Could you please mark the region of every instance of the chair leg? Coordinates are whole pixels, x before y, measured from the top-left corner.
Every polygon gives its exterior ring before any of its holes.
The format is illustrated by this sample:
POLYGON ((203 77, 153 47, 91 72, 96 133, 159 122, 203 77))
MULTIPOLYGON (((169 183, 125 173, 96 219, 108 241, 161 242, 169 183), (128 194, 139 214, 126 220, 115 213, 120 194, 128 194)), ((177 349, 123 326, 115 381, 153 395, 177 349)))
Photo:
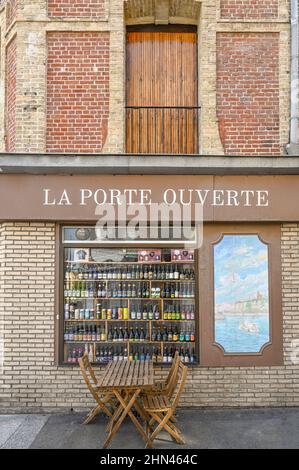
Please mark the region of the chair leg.
POLYGON ((185 444, 185 441, 184 441, 176 427, 172 424, 171 428, 168 423, 171 417, 172 413, 172 410, 165 415, 163 419, 156 413, 151 413, 153 417, 159 424, 151 435, 149 440, 153 441, 162 430, 164 428, 175 440, 178 444, 185 444))
POLYGON ((99 405, 92 410, 90 412, 85 418, 84 422, 81 424, 85 425, 89 424, 97 415, 100 412, 101 408, 99 405))
POLYGON ((98 414, 101 410, 109 417, 111 418, 112 416, 112 414, 108 408, 106 407, 104 403, 100 403, 93 409, 92 409, 85 419, 83 423, 85 425, 89 424, 98 414))
MULTIPOLYGON (((180 434, 181 434, 181 433, 180 429, 177 428, 174 423, 177 421, 175 419, 173 422, 173 416, 169 419, 168 424, 168 426, 175 430, 176 431, 180 434)), ((160 417, 162 420, 163 418, 164 417, 162 413, 157 413, 160 417)))

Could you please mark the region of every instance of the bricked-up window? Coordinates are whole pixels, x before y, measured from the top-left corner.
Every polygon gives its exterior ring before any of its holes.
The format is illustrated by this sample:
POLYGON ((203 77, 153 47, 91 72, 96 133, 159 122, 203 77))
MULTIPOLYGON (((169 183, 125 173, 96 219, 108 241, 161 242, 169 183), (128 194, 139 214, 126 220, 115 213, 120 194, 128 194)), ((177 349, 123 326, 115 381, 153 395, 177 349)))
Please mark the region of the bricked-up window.
POLYGON ((106 141, 108 130, 109 106, 109 32, 49 32, 47 39, 48 45, 47 78, 47 152, 100 153, 106 141))
POLYGON ((226 155, 246 155, 250 156, 275 155, 280 155, 279 114, 279 35, 275 33, 217 33, 217 113, 221 139, 226 155))
POLYGON ((200 270, 200 291, 199 298, 201 325, 201 361, 202 365, 221 366, 251 366, 281 365, 282 361, 281 279, 280 256, 280 229, 278 225, 223 226, 207 225, 204 229, 203 245, 199 258, 199 262, 204 264, 200 270))

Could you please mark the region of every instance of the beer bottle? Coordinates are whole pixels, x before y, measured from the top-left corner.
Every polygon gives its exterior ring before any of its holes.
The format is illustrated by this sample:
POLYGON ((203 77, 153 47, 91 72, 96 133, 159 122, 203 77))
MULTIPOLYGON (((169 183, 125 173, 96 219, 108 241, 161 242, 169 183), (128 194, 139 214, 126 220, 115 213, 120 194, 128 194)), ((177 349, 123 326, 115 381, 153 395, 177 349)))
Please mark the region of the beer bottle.
POLYGON ((175 320, 179 321, 181 318, 181 308, 180 304, 176 306, 175 315, 175 320))
POLYGON ((131 320, 136 320, 137 315, 136 314, 135 307, 134 304, 131 308, 131 312, 130 314, 131 320))
POLYGON ((186 330, 185 335, 185 340, 186 342, 190 342, 190 334, 189 330, 186 330))
POLYGON ((123 359, 126 360, 128 359, 128 352, 126 346, 123 351, 123 359))
POLYGON ((132 349, 131 348, 129 355, 129 361, 131 361, 131 363, 134 359, 134 357, 132 349))
POLYGON ((160 319, 160 314, 158 305, 156 304, 154 307, 154 318, 156 321, 160 319))
POLYGON ((143 278, 146 280, 149 278, 148 267, 149 266, 145 265, 144 268, 143 278))
POLYGON ((144 306, 142 315, 142 319, 145 320, 147 320, 148 316, 147 308, 145 304, 144 306))
POLYGON ((123 338, 124 341, 127 341, 129 337, 127 326, 124 331, 123 338))
POLYGON ((163 331, 162 340, 163 342, 167 342, 168 338, 168 334, 167 331, 166 326, 164 326, 163 331))
POLYGON ((113 339, 112 329, 110 325, 108 332, 108 341, 112 341, 113 339))
POLYGON ((129 341, 132 342, 135 340, 135 336, 134 334, 133 327, 131 327, 130 330, 129 341))
POLYGON ((169 280, 173 280, 174 278, 174 270, 173 265, 170 265, 169 272, 169 280))
POLYGON ((141 265, 139 265, 139 279, 142 280, 144 279, 144 275, 143 266, 141 265))
POLYGON ((96 341, 101 341, 101 332, 100 327, 101 326, 97 325, 96 330, 96 341))
POLYGON ((92 341, 93 341, 95 342, 97 338, 97 333, 95 324, 92 329, 92 341))
POLYGON ((101 341, 106 341, 107 339, 107 337, 106 332, 104 327, 102 327, 101 333, 100 337, 101 341))
POLYGON ((173 337, 173 341, 176 342, 179 340, 179 336, 176 328, 174 328, 173 337))
POLYGON ((161 329, 159 328, 158 327, 157 337, 157 341, 160 342, 162 337, 161 333, 161 329))
POLYGON ((117 327, 114 327, 113 340, 114 342, 118 341, 118 336, 117 327))
POLYGON ((168 361, 168 349, 166 348, 164 348, 163 361, 163 363, 167 363, 168 361))
POLYGON ((156 329, 154 326, 152 329, 152 334, 151 341, 154 342, 156 341, 157 337, 156 329))
POLYGON ((131 297, 134 298, 136 298, 137 294, 136 284, 134 282, 132 285, 131 297))
POLYGON ((146 284, 146 298, 150 298, 150 295, 149 284, 146 284))
POLYGON ((195 341, 195 335, 193 330, 191 330, 190 333, 190 341, 193 342, 195 341))
POLYGON ((161 353, 161 349, 159 348, 157 351, 157 361, 158 363, 162 363, 163 361, 163 357, 161 353))
POLYGON ((127 286, 127 290, 126 295, 123 296, 126 297, 131 298, 132 296, 132 290, 131 283, 128 283, 127 286))
POLYGON ((145 354, 144 349, 143 347, 140 355, 140 361, 144 361, 145 359, 145 354))
POLYGON ((176 320, 176 312, 177 306, 175 302, 173 305, 173 306, 171 314, 171 320, 176 320))
POLYGON ((138 304, 136 316, 137 320, 141 320, 142 318, 141 303, 139 306, 138 304))
POLYGON ((124 337, 123 334, 122 327, 119 328, 118 341, 123 341, 124 337))
POLYGON ((122 297, 122 285, 120 282, 118 285, 117 293, 117 297, 120 298, 122 297))
POLYGON ((89 347, 88 357, 90 362, 93 362, 94 358, 93 353, 93 348, 91 344, 89 347))
POLYGON ((179 339, 180 342, 184 342, 185 338, 185 335, 183 330, 180 330, 179 339))
POLYGON ((153 279, 153 272, 152 265, 149 266, 148 275, 148 279, 151 280, 153 279))
POLYGON ((88 327, 84 326, 83 335, 83 341, 87 341, 88 339, 88 333, 87 328, 88 327))

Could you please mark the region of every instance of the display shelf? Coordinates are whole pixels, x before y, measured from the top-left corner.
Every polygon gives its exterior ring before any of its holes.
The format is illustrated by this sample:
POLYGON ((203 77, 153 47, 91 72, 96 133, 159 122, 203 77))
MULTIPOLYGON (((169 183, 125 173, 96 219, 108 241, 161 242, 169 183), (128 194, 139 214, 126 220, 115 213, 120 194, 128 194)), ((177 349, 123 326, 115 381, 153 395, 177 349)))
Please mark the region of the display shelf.
MULTIPOLYGON (((97 249, 103 257, 110 261, 78 260, 74 259, 77 255, 91 257, 94 247, 81 248, 73 246, 66 248, 63 274, 64 310, 64 341, 63 350, 65 363, 75 363, 83 353, 87 352, 92 362, 100 363, 123 358, 151 358, 158 363, 171 363, 171 358, 177 348, 184 362, 198 362, 197 343, 198 333, 196 329, 196 302, 197 282, 195 268, 194 251, 191 255, 194 259, 164 261, 173 257, 172 249, 164 248, 157 250, 162 261, 112 261, 114 254, 120 249, 108 248, 97 249), (123 294, 131 293, 133 285, 133 293, 145 292, 145 296, 113 296, 113 292, 118 291, 123 294), (175 314, 177 318, 164 318, 175 314), (73 340, 74 336, 86 338, 73 340), (173 334, 177 339, 173 340, 173 334), (104 296, 98 295, 103 292, 104 296)), ((139 258, 139 248, 134 251, 134 258, 139 258)))

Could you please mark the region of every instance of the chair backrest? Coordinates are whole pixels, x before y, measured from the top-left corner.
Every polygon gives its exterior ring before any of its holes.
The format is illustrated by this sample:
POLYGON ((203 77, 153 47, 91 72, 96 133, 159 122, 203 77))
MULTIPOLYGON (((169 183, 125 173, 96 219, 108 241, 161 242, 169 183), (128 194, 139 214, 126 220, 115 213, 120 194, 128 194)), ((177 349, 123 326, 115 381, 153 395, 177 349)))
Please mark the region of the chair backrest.
POLYGON ((176 376, 178 386, 177 386, 172 404, 172 409, 175 410, 178 405, 180 399, 184 389, 186 381, 188 369, 183 363, 180 358, 178 366, 177 377, 176 376))
POLYGON ((170 398, 172 397, 177 385, 178 375, 178 370, 179 364, 181 360, 178 351, 176 351, 173 360, 172 365, 167 378, 166 383, 166 390, 165 392, 169 399, 170 398))
POLYGON ((82 358, 79 358, 79 363, 82 374, 85 382, 88 388, 94 397, 98 396, 94 387, 97 386, 97 380, 87 354, 85 353, 82 358))

